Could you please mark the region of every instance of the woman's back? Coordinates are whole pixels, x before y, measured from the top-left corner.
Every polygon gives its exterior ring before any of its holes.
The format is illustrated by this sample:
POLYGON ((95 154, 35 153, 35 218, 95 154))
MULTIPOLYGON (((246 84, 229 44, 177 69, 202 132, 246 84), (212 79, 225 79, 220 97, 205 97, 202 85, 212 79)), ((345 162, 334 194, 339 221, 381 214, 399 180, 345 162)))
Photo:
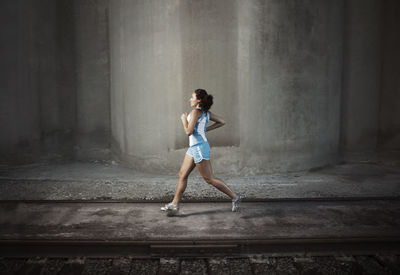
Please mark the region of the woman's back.
MULTIPOLYGON (((210 116, 209 112, 202 112, 202 114, 198 119, 192 134, 189 137, 189 146, 192 146, 203 142, 207 142, 206 133, 206 129, 210 116)), ((191 112, 187 117, 188 124, 190 122, 191 112)), ((196 107, 196 109, 201 109, 200 107, 196 107)))

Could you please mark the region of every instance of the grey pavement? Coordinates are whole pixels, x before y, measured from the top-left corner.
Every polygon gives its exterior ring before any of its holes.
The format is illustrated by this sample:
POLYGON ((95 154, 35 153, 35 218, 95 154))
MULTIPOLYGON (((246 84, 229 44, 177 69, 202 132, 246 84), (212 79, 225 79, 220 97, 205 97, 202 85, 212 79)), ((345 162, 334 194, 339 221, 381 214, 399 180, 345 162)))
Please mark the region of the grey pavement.
MULTIPOLYGON (((73 162, 69 163, 41 163, 18 166, 0 166, 0 200, 100 200, 133 201, 140 202, 144 201, 163 202, 172 200, 178 180, 178 171, 172 171, 171 174, 144 173, 115 164, 104 162, 73 162)), ((400 166, 396 163, 389 164, 377 162, 358 160, 311 170, 287 173, 249 176, 234 176, 215 173, 215 176, 224 181, 234 192, 244 194, 244 201, 294 200, 298 199, 303 200, 313 199, 330 200, 354 198, 400 198, 400 166)), ((188 185, 181 202, 222 201, 229 201, 228 197, 204 181, 195 168, 188 180, 188 185)))
POLYGON ((119 203, 49 202, 45 203, 35 202, 0 202, 0 240, 81 240, 149 242, 154 241, 188 241, 205 240, 216 241, 231 240, 258 241, 294 239, 359 239, 382 238, 400 240, 400 200, 376 200, 374 201, 305 201, 243 202, 239 212, 231 212, 231 204, 227 202, 189 203, 182 204, 179 212, 173 216, 168 216, 160 209, 161 203, 119 203))
POLYGON ((232 212, 230 199, 213 187, 204 182, 196 170, 189 178, 188 186, 180 205, 180 212, 174 216, 168 216, 160 210, 161 206, 172 199, 177 182, 177 174, 148 174, 107 162, 40 163, 21 166, 0 166, 0 241, 46 240, 65 241, 80 240, 108 242, 112 241, 133 242, 174 242, 204 240, 214 243, 221 241, 251 241, 278 242, 286 240, 361 240, 378 239, 400 241, 400 166, 381 163, 356 161, 300 172, 239 177, 235 176, 216 174, 235 191, 244 195, 239 212, 232 212))

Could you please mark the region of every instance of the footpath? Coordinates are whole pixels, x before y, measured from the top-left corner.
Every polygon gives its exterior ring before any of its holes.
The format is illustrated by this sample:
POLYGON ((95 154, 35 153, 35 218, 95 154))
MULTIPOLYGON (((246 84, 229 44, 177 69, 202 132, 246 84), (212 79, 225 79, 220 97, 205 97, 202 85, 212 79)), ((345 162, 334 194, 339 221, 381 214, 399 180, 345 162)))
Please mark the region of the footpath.
MULTIPOLYGON (((244 195, 239 212, 231 212, 231 200, 213 187, 204 182, 198 173, 190 176, 187 189, 181 202, 179 214, 168 216, 159 208, 172 199, 177 183, 177 175, 146 174, 108 163, 77 163, 39 164, 20 166, 0 166, 0 242, 4 256, 19 253, 30 245, 40 244, 45 252, 52 245, 70 244, 71 253, 83 252, 81 244, 85 244, 88 253, 101 254, 101 246, 114 245, 119 254, 146 253, 161 255, 189 255, 194 248, 199 253, 239 253, 313 252, 340 251, 344 246, 353 244, 352 251, 370 249, 387 249, 393 252, 400 242, 400 167, 379 163, 364 162, 344 163, 310 171, 241 177, 216 176, 226 182, 231 189, 244 195), (92 243, 92 251, 88 247, 92 243)), ((32 255, 40 250, 31 251, 32 255)))

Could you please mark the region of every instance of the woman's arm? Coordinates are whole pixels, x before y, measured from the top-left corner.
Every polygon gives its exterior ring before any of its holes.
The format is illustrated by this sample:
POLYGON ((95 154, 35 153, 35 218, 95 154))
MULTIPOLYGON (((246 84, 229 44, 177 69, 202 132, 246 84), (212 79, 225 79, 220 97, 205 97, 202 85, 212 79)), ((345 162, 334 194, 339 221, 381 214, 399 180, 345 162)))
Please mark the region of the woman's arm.
POLYGON ((210 111, 209 110, 210 116, 210 120, 215 122, 215 123, 211 125, 206 128, 206 131, 208 131, 221 127, 226 124, 224 120, 220 117, 216 115, 210 111))
POLYGON ((201 115, 201 111, 197 109, 194 109, 192 112, 189 123, 187 121, 187 115, 186 113, 182 114, 181 118, 185 133, 189 136, 191 135, 194 130, 194 128, 198 119, 201 115))
POLYGON ((215 123, 211 125, 207 127, 206 128, 207 133, 209 131, 223 126, 224 124, 219 123, 215 123))

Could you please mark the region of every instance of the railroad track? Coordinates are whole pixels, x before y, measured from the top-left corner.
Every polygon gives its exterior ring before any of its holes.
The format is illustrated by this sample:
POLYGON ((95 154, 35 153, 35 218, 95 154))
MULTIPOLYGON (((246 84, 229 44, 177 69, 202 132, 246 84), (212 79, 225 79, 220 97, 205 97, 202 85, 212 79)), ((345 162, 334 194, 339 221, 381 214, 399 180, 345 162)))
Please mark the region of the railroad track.
POLYGON ((148 270, 147 274, 259 274, 278 273, 297 274, 301 273, 344 274, 400 274, 399 264, 400 246, 399 222, 400 204, 398 200, 341 200, 337 201, 304 201, 244 202, 245 209, 242 213, 234 214, 230 212, 229 204, 215 202, 201 205, 197 203, 186 203, 181 216, 169 218, 159 212, 159 204, 152 203, 112 202, 94 201, 90 202, 62 201, 0 201, 0 274, 126 274, 142 274, 141 270, 148 270), (149 219, 153 228, 161 228, 161 233, 171 223, 180 230, 190 230, 192 235, 179 237, 180 232, 172 232, 170 236, 161 239, 155 232, 150 232, 145 228, 149 219), (117 230, 120 226, 137 227, 142 235, 117 230), (285 229, 288 235, 295 233, 296 237, 279 237, 279 229, 285 229), (239 223, 236 233, 229 236, 224 234, 233 232, 226 227, 239 223), (220 222, 213 236, 207 236, 215 221, 220 222), (60 219, 60 227, 52 228, 54 218, 60 219), (203 227, 190 224, 199 220, 207 225, 203 227), (310 230, 310 237, 306 237, 301 230, 310 230), (110 217, 114 218, 112 227, 108 224, 110 217), (246 230, 254 230, 250 235, 246 230), (329 228, 332 224, 338 228, 329 228), (303 215, 302 220, 295 220, 303 215), (134 224, 139 221, 140 227, 134 224), (363 230, 360 235, 357 230, 363 230), (118 238, 120 232, 123 237, 118 238))
POLYGON ((176 257, 145 258, 129 257, 76 257, 62 258, 58 257, 0 258, 0 274, 36 274, 40 275, 51 274, 61 275, 66 274, 105 274, 109 275, 148 274, 220 274, 343 274, 400 274, 400 259, 399 254, 377 254, 356 255, 346 254, 335 256, 267 256, 262 254, 250 255, 246 257, 208 257, 198 258, 176 257))
POLYGON ((368 255, 378 253, 384 253, 395 254, 400 252, 400 238, 377 238, 372 238, 300 239, 229 240, 179 241, 144 241, 70 240, 0 240, 0 257, 32 257, 36 256, 47 257, 69 257, 73 256, 90 257, 118 257, 131 256, 144 258, 149 257, 222 257, 226 256, 235 257, 245 257, 255 254, 260 254, 274 256, 334 256, 343 254, 358 255, 368 255))

